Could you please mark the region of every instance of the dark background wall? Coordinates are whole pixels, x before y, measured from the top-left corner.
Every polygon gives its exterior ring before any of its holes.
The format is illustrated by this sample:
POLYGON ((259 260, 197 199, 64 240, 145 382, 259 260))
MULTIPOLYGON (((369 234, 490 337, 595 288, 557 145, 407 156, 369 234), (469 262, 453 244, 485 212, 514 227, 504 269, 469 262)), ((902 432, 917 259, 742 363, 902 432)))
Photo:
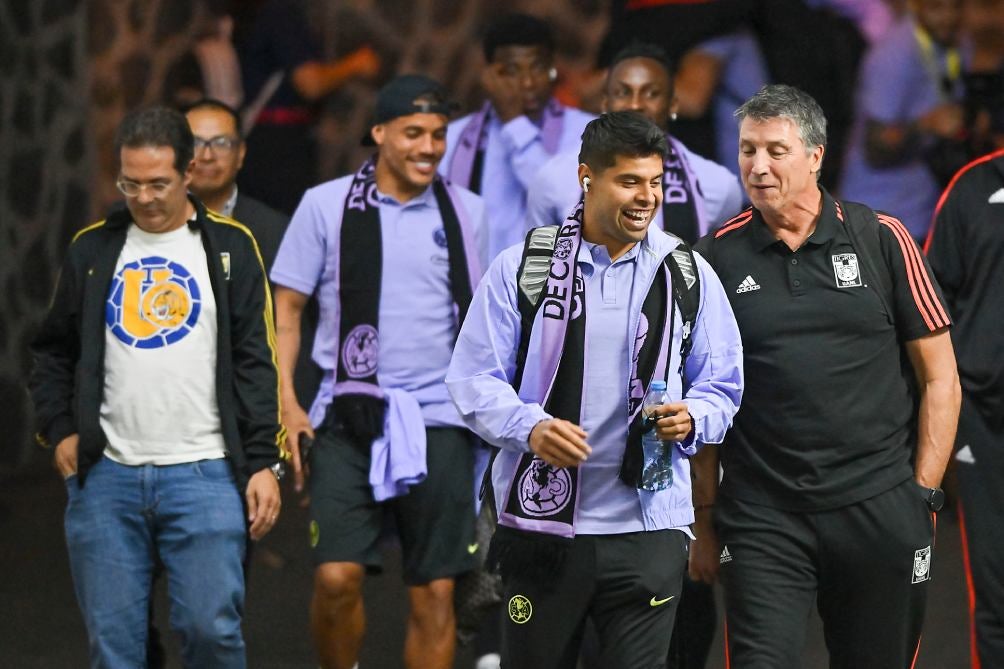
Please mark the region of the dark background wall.
POLYGON ((5 0, 0 3, 0 315, 0 412, 2 416, 0 466, 10 467, 24 460, 30 448, 30 412, 23 384, 29 365, 25 347, 48 301, 64 249, 73 231, 87 219, 90 205, 88 190, 95 155, 88 120, 86 29, 85 1, 79 0, 5 0))

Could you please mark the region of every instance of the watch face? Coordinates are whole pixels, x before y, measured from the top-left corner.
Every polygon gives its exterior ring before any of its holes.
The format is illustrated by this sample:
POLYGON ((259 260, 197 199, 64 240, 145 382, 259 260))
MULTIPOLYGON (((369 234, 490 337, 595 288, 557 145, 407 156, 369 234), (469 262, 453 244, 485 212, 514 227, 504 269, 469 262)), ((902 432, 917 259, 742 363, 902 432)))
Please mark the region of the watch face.
POLYGON ((944 491, 940 488, 932 488, 929 492, 927 499, 928 506, 932 511, 936 512, 941 510, 944 504, 945 498, 944 491))

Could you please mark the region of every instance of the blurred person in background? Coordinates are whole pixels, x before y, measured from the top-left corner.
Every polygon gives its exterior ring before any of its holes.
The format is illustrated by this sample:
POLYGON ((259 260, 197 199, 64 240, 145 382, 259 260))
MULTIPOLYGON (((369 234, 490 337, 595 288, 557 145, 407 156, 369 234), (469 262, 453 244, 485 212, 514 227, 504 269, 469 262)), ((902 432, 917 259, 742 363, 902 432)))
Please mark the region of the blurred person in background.
POLYGON ((551 95, 558 75, 554 66, 554 41, 550 26, 541 19, 523 14, 510 14, 489 25, 482 42, 485 62, 482 72, 482 83, 488 98, 480 110, 452 122, 448 131, 447 152, 440 164, 440 170, 450 181, 482 195, 488 212, 490 231, 490 258, 523 239, 526 229, 527 192, 541 166, 560 151, 578 148, 583 127, 594 115, 561 104, 551 95))
POLYGON ((249 151, 238 181, 241 189, 287 215, 291 214, 306 189, 316 184, 318 159, 316 140, 317 102, 354 79, 371 79, 378 74, 381 66, 380 59, 370 47, 364 46, 337 59, 325 60, 309 23, 304 5, 298 0, 253 0, 235 5, 234 14, 236 19, 235 42, 240 60, 244 88, 243 131, 249 151))
POLYGON ((876 209, 896 213, 915 240, 924 241, 943 182, 965 161, 964 142, 966 130, 963 103, 963 72, 967 65, 961 42, 963 0, 910 0, 910 11, 889 30, 883 39, 869 49, 861 68, 857 94, 857 118, 848 149, 839 192, 846 198, 867 203, 876 209))

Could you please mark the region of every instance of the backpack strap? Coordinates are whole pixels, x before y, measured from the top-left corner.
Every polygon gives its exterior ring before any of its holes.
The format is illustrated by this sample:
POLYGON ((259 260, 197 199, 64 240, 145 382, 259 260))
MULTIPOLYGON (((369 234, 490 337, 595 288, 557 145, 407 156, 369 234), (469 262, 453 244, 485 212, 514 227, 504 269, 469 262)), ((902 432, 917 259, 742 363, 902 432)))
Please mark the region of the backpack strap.
POLYGON ((517 304, 520 315, 521 327, 516 359, 516 368, 512 387, 519 389, 521 383, 528 350, 532 327, 540 301, 541 295, 546 285, 559 226, 551 225, 532 229, 526 234, 523 253, 517 275, 517 304))
POLYGON ((852 245, 873 282, 875 290, 891 324, 895 324, 895 313, 892 307, 892 288, 893 282, 892 273, 882 253, 880 235, 881 226, 875 211, 863 204, 852 202, 841 202, 837 204, 845 213, 843 220, 852 245))
POLYGON ((670 272, 674 301, 681 314, 682 320, 680 360, 680 367, 679 371, 682 376, 685 363, 693 345, 692 334, 700 304, 701 293, 700 277, 693 251, 689 244, 681 240, 679 244, 666 259, 666 264, 670 272))

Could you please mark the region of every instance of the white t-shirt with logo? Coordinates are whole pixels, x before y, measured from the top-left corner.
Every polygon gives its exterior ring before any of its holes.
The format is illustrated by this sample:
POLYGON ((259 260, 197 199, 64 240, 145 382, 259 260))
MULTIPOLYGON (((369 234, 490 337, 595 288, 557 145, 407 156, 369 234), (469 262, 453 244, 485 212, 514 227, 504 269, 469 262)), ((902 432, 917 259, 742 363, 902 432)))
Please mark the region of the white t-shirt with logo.
POLYGON ((108 441, 105 453, 110 459, 125 465, 167 465, 224 457, 225 452, 216 394, 217 308, 209 277, 207 259, 199 232, 186 225, 166 233, 149 233, 131 225, 105 303, 105 383, 99 421, 108 441))

